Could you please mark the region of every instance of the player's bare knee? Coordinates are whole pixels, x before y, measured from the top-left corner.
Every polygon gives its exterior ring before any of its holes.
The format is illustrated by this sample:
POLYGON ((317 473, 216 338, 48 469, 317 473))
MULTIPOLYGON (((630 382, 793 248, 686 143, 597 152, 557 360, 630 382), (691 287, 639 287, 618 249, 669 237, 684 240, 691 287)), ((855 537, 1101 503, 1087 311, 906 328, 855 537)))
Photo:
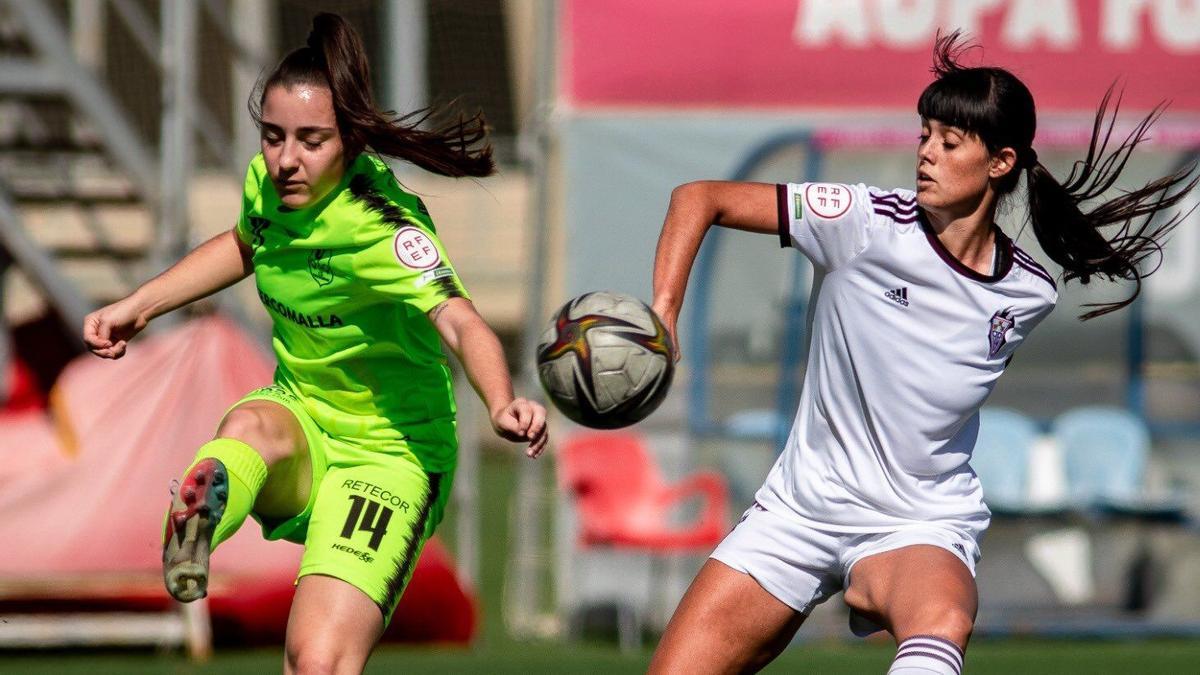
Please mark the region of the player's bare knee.
POLYGON ((288 645, 286 649, 287 671, 294 675, 333 675, 338 672, 339 666, 346 655, 328 645, 304 644, 306 645, 288 645))
POLYGON ((784 651, 790 643, 794 632, 784 635, 778 636, 759 648, 748 664, 748 671, 755 672, 764 668, 784 651))
POLYGON ((917 635, 930 635, 944 638, 952 641, 960 645, 965 645, 973 632, 974 618, 970 613, 957 606, 938 605, 924 608, 919 616, 906 623, 910 634, 895 636, 901 640, 917 635))
POLYGON ((974 624, 974 616, 962 610, 956 610, 947 617, 947 625, 945 628, 951 639, 962 645, 966 644, 973 632, 974 624))
POLYGON ((265 410, 254 406, 240 406, 230 411, 220 423, 216 436, 220 438, 232 438, 246 443, 262 456, 265 462, 269 465, 292 454, 294 441, 288 429, 265 410))

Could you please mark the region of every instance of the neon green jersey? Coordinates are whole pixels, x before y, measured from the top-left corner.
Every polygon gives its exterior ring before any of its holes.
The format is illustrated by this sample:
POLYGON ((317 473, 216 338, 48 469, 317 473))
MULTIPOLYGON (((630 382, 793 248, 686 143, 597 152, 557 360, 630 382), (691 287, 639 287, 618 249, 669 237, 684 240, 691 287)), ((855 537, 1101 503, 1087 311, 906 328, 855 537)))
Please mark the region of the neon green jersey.
MULTIPOLYGON (((435 228, 420 198, 401 189, 388 167, 378 158, 363 153, 356 159, 338 186, 318 203, 298 211, 282 206, 260 154, 249 164, 237 234, 251 249, 258 294, 273 320, 273 346, 278 362, 274 380, 296 394, 315 421, 330 435, 368 446, 397 441, 439 440, 452 433, 455 408, 450 374, 439 336, 425 312, 451 297, 468 297, 435 232, 435 228)), ((454 466, 453 443, 410 443, 426 471, 440 471, 454 466)))

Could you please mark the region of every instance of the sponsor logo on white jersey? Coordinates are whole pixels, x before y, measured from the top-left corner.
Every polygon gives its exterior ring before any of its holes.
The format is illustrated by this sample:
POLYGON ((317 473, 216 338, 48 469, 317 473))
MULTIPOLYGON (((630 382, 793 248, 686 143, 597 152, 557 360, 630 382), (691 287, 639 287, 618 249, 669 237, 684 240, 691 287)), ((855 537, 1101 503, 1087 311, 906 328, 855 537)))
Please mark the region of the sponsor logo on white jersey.
POLYGON ((885 296, 889 299, 905 307, 909 306, 907 286, 886 291, 885 296))
POLYGON ((826 183, 811 183, 806 186, 804 195, 806 207, 809 212, 825 219, 832 219, 837 218, 847 213, 852 203, 852 193, 848 186, 840 184, 826 183))

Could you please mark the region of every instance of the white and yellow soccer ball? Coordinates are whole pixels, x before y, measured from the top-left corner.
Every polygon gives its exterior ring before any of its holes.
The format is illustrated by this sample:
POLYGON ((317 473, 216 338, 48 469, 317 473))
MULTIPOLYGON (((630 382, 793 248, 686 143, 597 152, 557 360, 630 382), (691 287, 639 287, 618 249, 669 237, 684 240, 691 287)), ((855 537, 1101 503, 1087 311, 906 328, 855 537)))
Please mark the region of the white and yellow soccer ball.
POLYGON ((593 428, 610 429, 628 426, 644 419, 658 407, 668 391, 674 373, 675 349, 670 336, 659 317, 642 301, 629 295, 607 291, 585 293, 569 301, 556 312, 541 337, 537 352, 537 370, 543 387, 555 407, 575 422, 593 428))

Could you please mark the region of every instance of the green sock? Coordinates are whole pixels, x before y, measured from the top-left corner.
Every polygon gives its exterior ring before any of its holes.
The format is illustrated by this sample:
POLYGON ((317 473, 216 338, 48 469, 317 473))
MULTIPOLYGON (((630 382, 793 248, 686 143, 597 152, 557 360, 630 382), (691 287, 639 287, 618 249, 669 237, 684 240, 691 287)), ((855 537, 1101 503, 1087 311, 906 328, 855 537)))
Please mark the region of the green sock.
POLYGON ((229 490, 226 508, 215 530, 211 548, 215 549, 217 545, 231 537, 240 527, 251 511, 255 501, 267 478, 267 467, 259 454, 250 446, 238 440, 227 438, 217 438, 200 447, 188 471, 203 459, 214 458, 224 463, 229 479, 229 490))

